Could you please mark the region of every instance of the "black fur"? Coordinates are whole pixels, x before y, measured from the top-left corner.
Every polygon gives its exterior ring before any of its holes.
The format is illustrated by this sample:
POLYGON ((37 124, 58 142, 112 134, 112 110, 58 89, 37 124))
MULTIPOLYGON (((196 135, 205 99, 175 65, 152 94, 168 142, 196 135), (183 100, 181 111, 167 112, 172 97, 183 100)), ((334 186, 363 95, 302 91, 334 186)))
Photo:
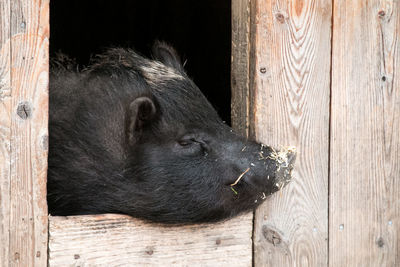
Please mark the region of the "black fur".
MULTIPOLYGON (((262 156, 272 152, 271 148, 246 140, 222 122, 216 112, 193 82, 187 77, 174 50, 163 43, 157 43, 153 50, 154 60, 147 59, 128 49, 114 48, 96 58, 92 65, 81 72, 70 66, 64 68, 59 64, 52 64, 50 80, 50 140, 48 186, 48 201, 50 213, 54 215, 105 213, 122 213, 154 221, 168 223, 188 223, 217 221, 254 208, 268 195, 278 190, 276 183, 285 175, 275 175, 281 170, 273 159, 262 156), (230 185, 249 168, 235 187, 230 185)), ((292 168, 283 166, 284 171, 292 168)))

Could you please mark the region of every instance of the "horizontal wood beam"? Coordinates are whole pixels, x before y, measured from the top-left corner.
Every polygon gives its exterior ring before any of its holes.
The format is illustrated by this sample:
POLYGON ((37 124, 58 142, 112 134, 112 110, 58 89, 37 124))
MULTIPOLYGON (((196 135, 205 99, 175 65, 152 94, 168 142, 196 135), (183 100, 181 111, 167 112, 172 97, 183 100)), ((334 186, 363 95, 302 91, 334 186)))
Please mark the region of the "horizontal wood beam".
POLYGON ((111 264, 115 266, 168 266, 176 264, 187 266, 252 266, 252 212, 224 222, 213 224, 205 224, 186 226, 168 226, 157 224, 152 224, 127 216, 114 214, 60 217, 49 217, 49 266, 83 266, 106 265, 111 264))

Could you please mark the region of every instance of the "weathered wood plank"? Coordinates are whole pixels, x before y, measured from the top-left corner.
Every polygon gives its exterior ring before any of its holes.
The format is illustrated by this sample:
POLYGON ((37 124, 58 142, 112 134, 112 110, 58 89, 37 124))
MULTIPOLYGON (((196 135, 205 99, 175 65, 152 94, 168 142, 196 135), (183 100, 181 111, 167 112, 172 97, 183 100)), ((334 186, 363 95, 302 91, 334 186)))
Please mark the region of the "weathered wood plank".
POLYGON ((268 200, 256 211, 254 235, 254 266, 326 266, 328 262, 328 164, 329 142, 329 115, 331 32, 331 1, 317 0, 296 1, 282 0, 252 1, 252 39, 254 37, 252 69, 250 74, 251 85, 250 89, 251 101, 250 114, 252 114, 250 132, 257 140, 269 145, 293 145, 297 147, 298 152, 293 181, 285 189, 268 200))
POLYGON ((12 0, 10 4, 10 45, 11 49, 10 66, 11 87, 12 89, 8 117, 11 121, 10 128, 11 143, 10 168, 9 205, 10 209, 9 226, 9 264, 21 266, 47 266, 47 215, 46 192, 48 104, 48 54, 49 32, 49 0, 12 0))
POLYGON ((126 216, 108 214, 110 215, 58 217, 50 217, 49 240, 49 266, 172 266, 252 266, 252 214, 246 214, 222 223, 186 226, 166 226, 151 224, 126 216))
POLYGON ((334 1, 332 92, 330 175, 330 235, 329 244, 330 266, 400 266, 400 72, 400 1, 359 1, 334 1))
POLYGON ((250 0, 232 0, 231 8, 232 42, 231 82, 232 100, 231 110, 232 118, 232 126, 236 131, 244 136, 248 136, 249 124, 249 75, 250 53, 250 0))
POLYGON ((10 127, 11 123, 10 116, 11 99, 10 96, 11 92, 10 61, 10 7, 10 0, 0 1, 0 266, 7 266, 9 261, 9 245, 8 247, 9 241, 10 195, 10 138, 10 127))

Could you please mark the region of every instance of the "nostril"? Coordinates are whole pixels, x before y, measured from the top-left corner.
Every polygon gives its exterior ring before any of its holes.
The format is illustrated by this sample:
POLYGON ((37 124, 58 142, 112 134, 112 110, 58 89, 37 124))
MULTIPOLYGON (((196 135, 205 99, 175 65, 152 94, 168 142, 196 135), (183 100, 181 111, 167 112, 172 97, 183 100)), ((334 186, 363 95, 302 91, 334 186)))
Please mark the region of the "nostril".
POLYGON ((292 179, 292 172, 296 158, 296 151, 295 147, 285 147, 277 153, 276 154, 276 162, 278 162, 276 172, 276 186, 280 189, 290 182, 292 179))
POLYGON ((278 151, 277 151, 273 149, 268 158, 276 162, 276 166, 288 168, 295 162, 296 156, 296 148, 294 147, 285 147, 278 151))
POLYGON ((285 159, 283 163, 286 167, 291 168, 293 168, 293 164, 295 163, 296 157, 296 148, 292 146, 288 147, 286 147, 281 150, 280 153, 284 155, 283 158, 285 159))
POLYGON ((288 151, 287 157, 289 165, 289 166, 294 164, 296 160, 296 155, 297 155, 296 151, 290 151, 289 153, 288 151))

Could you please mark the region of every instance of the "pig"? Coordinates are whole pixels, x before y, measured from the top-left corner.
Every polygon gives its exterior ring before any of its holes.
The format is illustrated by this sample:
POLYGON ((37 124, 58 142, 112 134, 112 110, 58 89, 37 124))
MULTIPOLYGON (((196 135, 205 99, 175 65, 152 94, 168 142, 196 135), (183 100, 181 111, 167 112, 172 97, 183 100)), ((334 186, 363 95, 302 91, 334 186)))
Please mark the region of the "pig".
POLYGON ((170 224, 185 224, 213 222, 226 219, 257 207, 270 195, 284 187, 291 180, 295 154, 294 148, 276 149, 247 139, 237 134, 221 120, 216 111, 186 73, 176 52, 172 47, 162 42, 156 42, 152 51, 152 59, 146 58, 130 49, 120 48, 111 48, 95 58, 88 68, 78 70, 64 58, 52 64, 50 74, 49 138, 48 199, 49 212, 53 215, 72 215, 106 213, 120 213, 154 222, 170 224))

